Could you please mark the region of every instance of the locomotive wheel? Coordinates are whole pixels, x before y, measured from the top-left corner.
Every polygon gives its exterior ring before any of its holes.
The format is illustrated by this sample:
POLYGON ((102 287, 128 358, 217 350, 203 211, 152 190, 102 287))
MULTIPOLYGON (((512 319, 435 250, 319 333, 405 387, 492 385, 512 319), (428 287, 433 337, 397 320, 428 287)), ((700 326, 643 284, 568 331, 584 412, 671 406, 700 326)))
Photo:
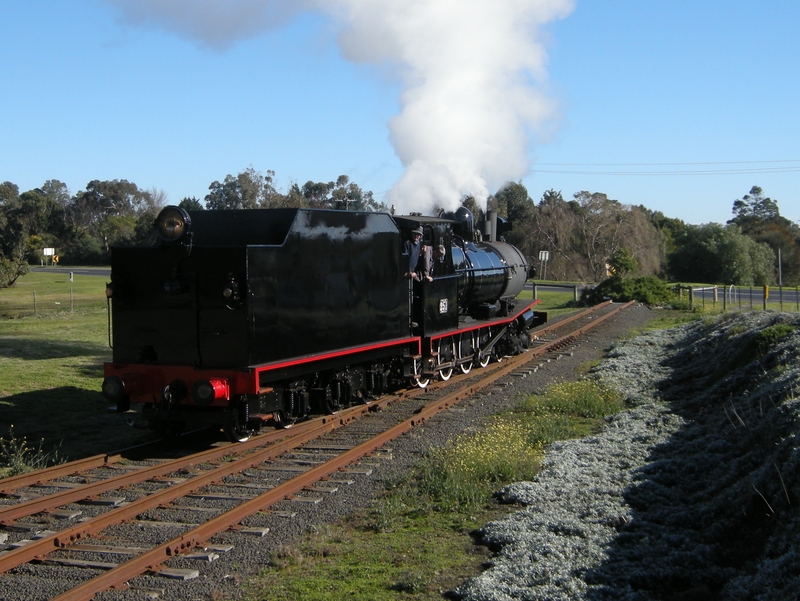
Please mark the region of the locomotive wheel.
MULTIPOLYGON (((453 364, 452 363, 456 355, 455 348, 455 344, 452 343, 443 345, 440 338, 438 345, 437 363, 440 365, 447 363, 453 364), (449 356, 443 356, 443 351, 449 351, 449 356)), ((446 381, 450 379, 453 373, 453 366, 438 371, 441 380, 446 381)))
POLYGON ((491 359, 491 353, 484 355, 479 355, 479 361, 478 361, 481 368, 484 368, 490 363, 491 359))
POLYGON ((427 387, 430 382, 429 378, 421 378, 422 364, 416 360, 414 362, 414 370, 416 375, 411 377, 410 381, 412 385, 423 389, 427 387))
POLYGON ((280 411, 273 413, 273 419, 279 428, 287 429, 292 427, 296 422, 297 418, 288 414, 284 411, 280 411))
POLYGON ((234 416, 233 423, 225 426, 223 429, 226 435, 231 442, 245 442, 250 439, 252 432, 248 427, 247 422, 246 405, 240 404, 234 408, 234 416))
POLYGON ((324 402, 324 409, 327 415, 332 415, 338 412, 341 408, 341 406, 338 399, 326 398, 324 402))
POLYGON ((224 430, 226 435, 231 442, 245 442, 250 439, 251 433, 246 426, 243 427, 238 424, 230 426, 225 426, 224 430))
POLYGON ((416 377, 412 378, 412 380, 413 385, 423 389, 427 387, 430 382, 430 378, 425 378, 416 377))
MULTIPOLYGON (((469 361, 458 364, 460 369, 463 374, 469 374, 473 366, 473 360, 469 360, 469 361)), ((474 341, 470 334, 470 340, 471 352, 474 351, 474 341)), ((464 358, 461 352, 459 352, 457 356, 460 358, 464 358)), ((463 342, 459 343, 459 351, 461 351, 463 342)))

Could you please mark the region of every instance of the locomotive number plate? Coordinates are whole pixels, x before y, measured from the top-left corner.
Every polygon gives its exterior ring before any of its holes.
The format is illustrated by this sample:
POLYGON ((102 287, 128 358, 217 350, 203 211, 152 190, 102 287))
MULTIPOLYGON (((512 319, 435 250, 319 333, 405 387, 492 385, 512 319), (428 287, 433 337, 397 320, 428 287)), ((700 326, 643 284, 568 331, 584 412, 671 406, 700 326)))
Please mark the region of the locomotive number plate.
POLYGON ((439 300, 439 310, 440 314, 446 314, 448 311, 448 298, 444 298, 439 300))

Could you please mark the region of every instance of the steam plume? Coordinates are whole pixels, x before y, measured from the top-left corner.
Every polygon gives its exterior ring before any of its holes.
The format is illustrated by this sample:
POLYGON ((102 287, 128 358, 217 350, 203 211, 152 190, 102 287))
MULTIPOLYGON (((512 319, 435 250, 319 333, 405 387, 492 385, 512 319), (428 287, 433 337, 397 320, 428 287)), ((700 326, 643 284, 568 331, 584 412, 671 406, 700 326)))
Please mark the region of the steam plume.
POLYGON ((575 0, 295 0, 291 3, 274 0, 106 0, 122 9, 124 15, 134 23, 164 27, 218 49, 282 25, 301 11, 313 10, 330 14, 338 25, 340 49, 346 59, 393 69, 403 82, 400 113, 389 121, 390 139, 406 170, 389 194, 389 200, 401 211, 430 209, 436 204, 448 208, 457 207, 463 194, 471 194, 482 203, 491 189, 524 176, 529 170, 528 150, 532 134, 552 121, 556 106, 542 91, 546 83, 546 55, 540 39, 542 25, 570 14, 575 0))
POLYGON ((293 0, 289 2, 281 0, 106 0, 107 3, 121 9, 124 21, 135 25, 156 27, 174 32, 182 37, 207 45, 218 50, 225 50, 236 42, 255 37, 268 30, 277 28, 289 21, 292 17, 316 4, 315 0, 293 0))

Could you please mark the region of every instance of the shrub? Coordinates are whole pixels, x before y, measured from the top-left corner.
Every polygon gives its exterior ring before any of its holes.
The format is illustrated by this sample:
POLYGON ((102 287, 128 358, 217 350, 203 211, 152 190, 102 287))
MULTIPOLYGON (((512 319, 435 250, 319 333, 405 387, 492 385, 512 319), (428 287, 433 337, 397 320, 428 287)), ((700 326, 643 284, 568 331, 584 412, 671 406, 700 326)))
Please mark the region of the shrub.
POLYGON ((616 276, 612 276, 585 293, 583 299, 585 304, 596 304, 608 298, 618 302, 638 301, 651 305, 673 304, 676 300, 674 292, 668 286, 666 282, 654 276, 647 276, 632 278, 623 278, 616 276))
POLYGON ((98 238, 86 235, 80 238, 66 248, 62 254, 62 262, 69 264, 90 265, 104 265, 109 263, 110 259, 102 243, 98 238))
POLYGON ((0 477, 8 477, 47 467, 61 462, 57 451, 49 452, 43 451, 43 441, 40 441, 38 447, 29 446, 26 437, 18 438, 14 435, 13 426, 10 426, 8 438, 0 438, 0 477))
POLYGON ((12 286, 20 276, 25 275, 29 270, 26 264, 12 261, 1 255, 0 256, 0 288, 12 286))
POLYGON ((574 382, 563 382, 554 384, 547 389, 543 395, 537 395, 530 397, 521 403, 519 410, 529 416, 538 418, 545 415, 570 416, 599 419, 618 412, 623 409, 624 405, 620 394, 595 380, 581 380, 574 382))
POLYGON ((789 324, 778 323, 767 327, 757 333, 751 344, 755 353, 758 358, 764 357, 773 345, 794 333, 797 327, 789 324))

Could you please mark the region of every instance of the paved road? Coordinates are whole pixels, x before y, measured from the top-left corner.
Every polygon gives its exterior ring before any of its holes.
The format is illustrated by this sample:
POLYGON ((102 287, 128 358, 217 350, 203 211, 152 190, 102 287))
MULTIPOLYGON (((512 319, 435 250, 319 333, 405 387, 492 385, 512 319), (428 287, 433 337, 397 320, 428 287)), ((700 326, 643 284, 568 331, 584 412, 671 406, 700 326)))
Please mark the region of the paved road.
MULTIPOLYGON (((726 304, 738 307, 749 308, 751 304, 755 309, 763 308, 764 294, 763 287, 741 287, 727 288, 719 287, 717 291, 716 303, 722 304, 724 295, 726 304)), ((776 287, 770 287, 768 294, 768 303, 771 309, 782 302, 784 310, 797 310, 800 295, 795 287, 780 289, 776 287)), ((714 303, 714 290, 710 288, 694 288, 694 302, 714 303)))
POLYGON ((110 275, 110 267, 58 267, 47 266, 43 267, 31 267, 31 271, 55 272, 63 274, 67 277, 71 271, 75 275, 79 275, 100 276, 108 278, 110 275))
MULTIPOLYGON (((755 310, 763 307, 763 287, 732 287, 721 287, 717 287, 715 302, 713 287, 702 288, 698 287, 694 288, 694 303, 711 304, 716 303, 722 306, 724 300, 728 306, 748 308, 752 305, 755 310)), ((782 291, 777 287, 769 287, 768 304, 770 309, 777 309, 782 301, 784 310, 800 310, 800 293, 796 287, 784 287, 782 291)), ((555 291, 566 292, 571 291, 571 287, 550 286, 546 284, 537 284, 539 291, 555 291)), ((529 282, 525 284, 525 290, 532 290, 533 282, 529 282)), ((684 299, 688 298, 688 291, 684 290, 683 295, 684 299)), ((582 291, 583 285, 579 285, 578 292, 582 291)))

